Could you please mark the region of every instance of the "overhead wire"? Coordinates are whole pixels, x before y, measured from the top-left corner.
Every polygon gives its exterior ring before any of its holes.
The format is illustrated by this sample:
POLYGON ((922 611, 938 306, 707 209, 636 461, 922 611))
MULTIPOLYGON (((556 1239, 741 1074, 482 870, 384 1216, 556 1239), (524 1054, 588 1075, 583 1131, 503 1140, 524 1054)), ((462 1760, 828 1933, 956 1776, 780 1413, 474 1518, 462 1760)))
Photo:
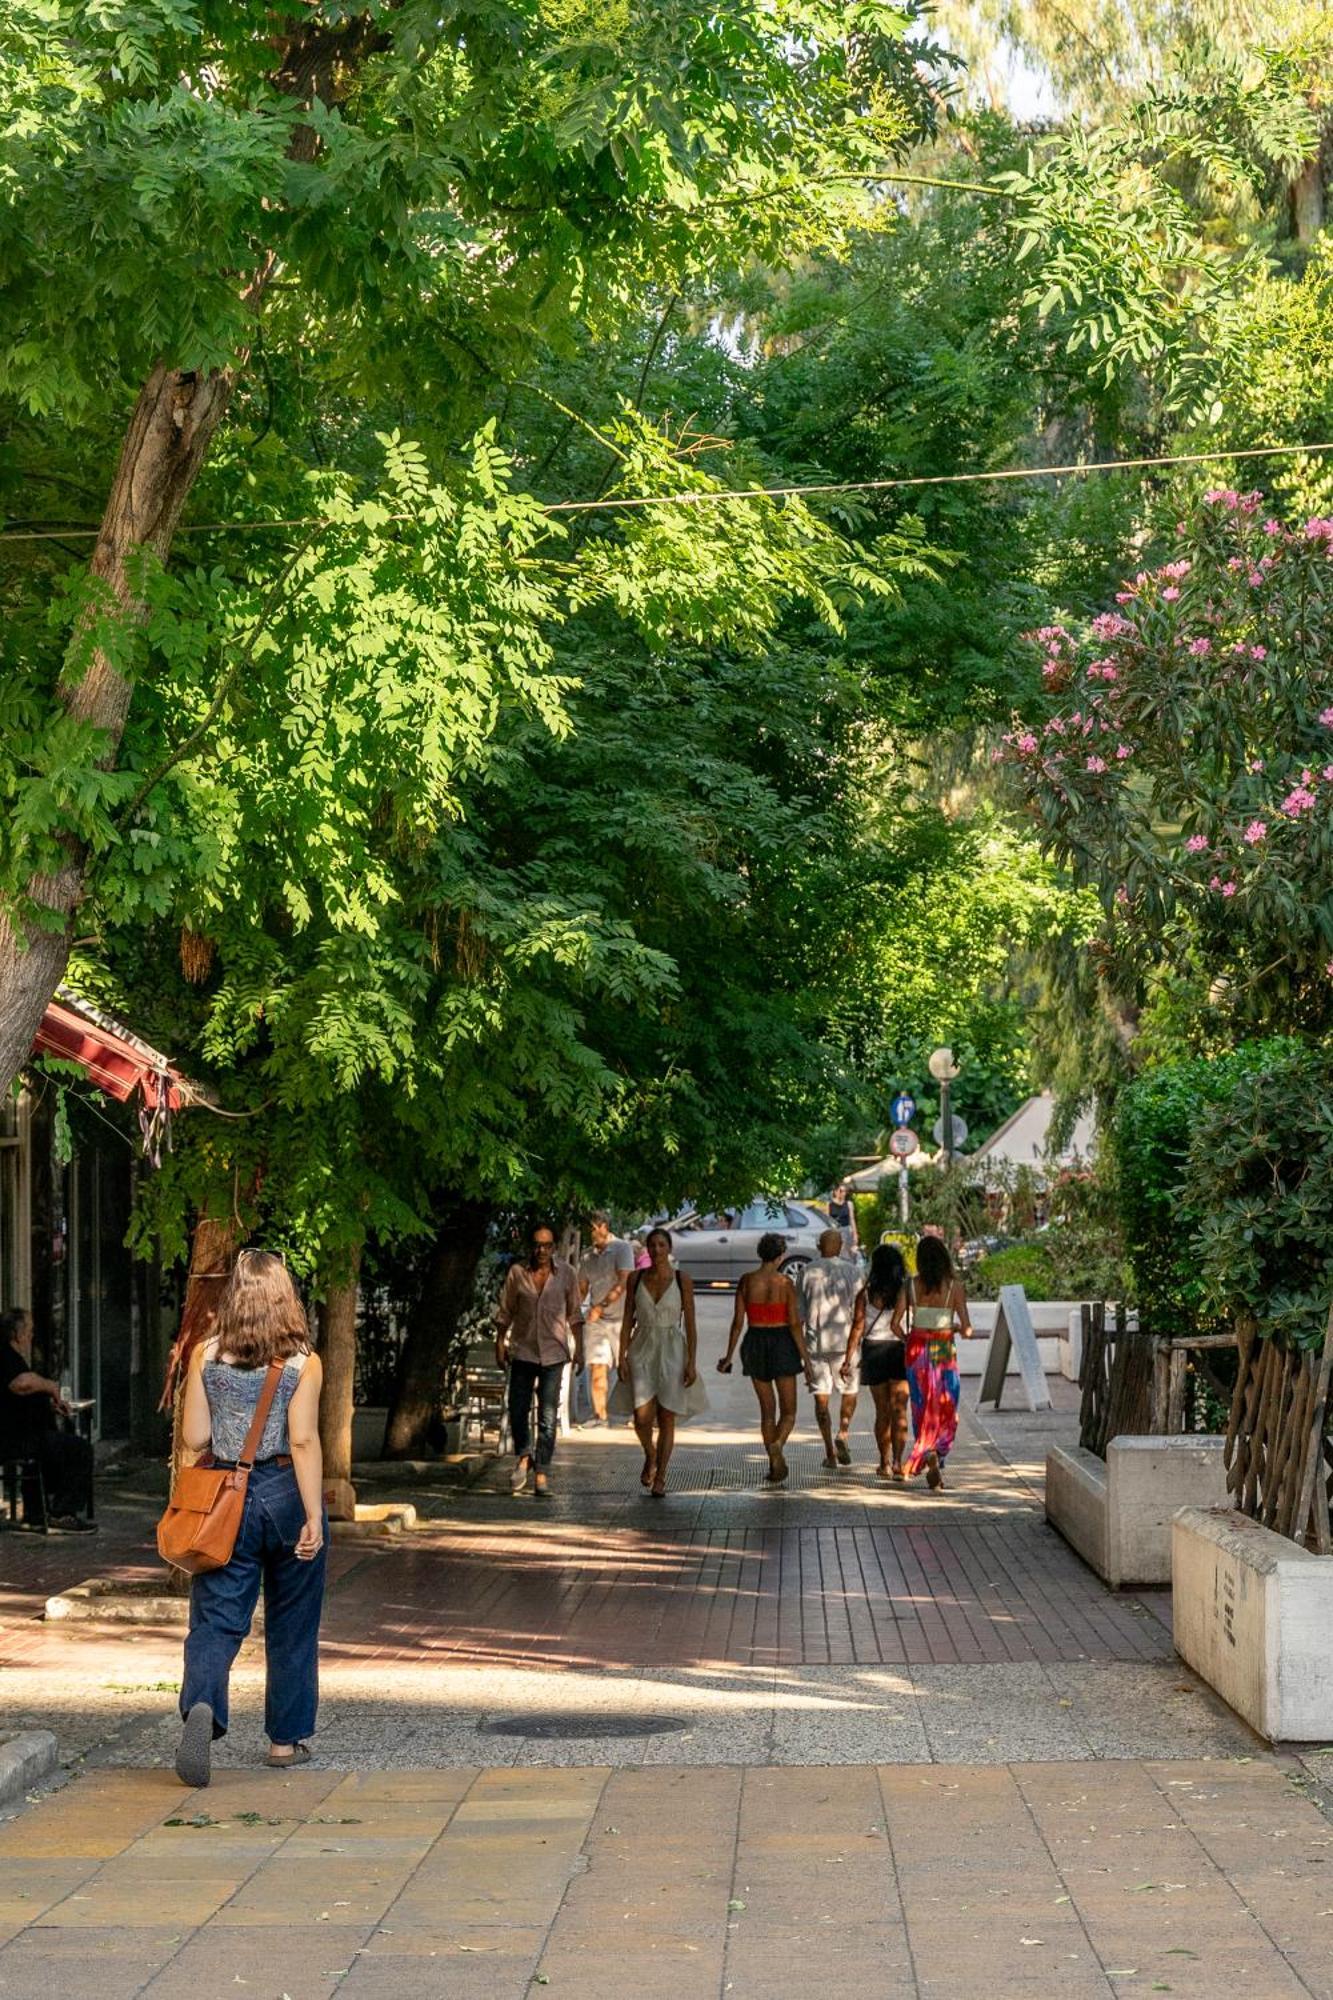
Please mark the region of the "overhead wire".
MULTIPOLYGON (((976 471, 844 481, 810 482, 740 488, 693 489, 662 494, 625 495, 538 503, 541 512, 551 515, 638 510, 653 508, 879 492, 1099 474, 1267 458, 1320 455, 1333 451, 1333 441, 1242 447, 1219 447, 1205 451, 1074 462, 1051 466, 1013 466, 976 471)), ((302 516, 181 524, 176 534, 240 532, 255 533, 294 529, 315 529, 340 525, 334 517, 302 516)), ((0 545, 23 542, 64 541, 74 537, 97 538, 100 527, 66 527, 0 531, 0 545)), ((389 523, 413 518, 402 512, 387 516, 389 523)))

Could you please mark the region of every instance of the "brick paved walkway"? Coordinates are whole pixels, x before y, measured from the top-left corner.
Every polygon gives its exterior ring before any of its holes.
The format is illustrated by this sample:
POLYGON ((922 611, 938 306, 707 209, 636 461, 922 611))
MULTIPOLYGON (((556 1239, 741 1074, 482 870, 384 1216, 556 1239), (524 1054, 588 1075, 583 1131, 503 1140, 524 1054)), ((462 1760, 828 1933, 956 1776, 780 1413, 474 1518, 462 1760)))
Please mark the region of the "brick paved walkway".
POLYGON ((904 1525, 748 1526, 642 1531, 508 1522, 416 1536, 410 1548, 364 1555, 331 1597, 327 1628, 331 1648, 348 1645, 381 1658, 444 1657, 468 1662, 603 1666, 863 1664, 1162 1659, 1171 1655, 1170 1635, 1138 1598, 1112 1596, 1052 1532, 1035 1519, 972 1520, 960 1515, 904 1525))
POLYGON ((0 1995, 5 2000, 222 2000, 527 2000, 533 1991, 603 2000, 801 2000, 832 1985, 871 2000, 1016 2000, 1046 1990, 1076 1999, 1161 1991, 1198 2000, 1333 2000, 1333 1912, 1327 1905, 1333 1826, 1275 1763, 1118 1763, 939 1768, 421 1771, 344 1777, 325 1771, 228 1773, 209 1792, 184 1796, 163 1772, 96 1772, 0 1829, 0 1995))

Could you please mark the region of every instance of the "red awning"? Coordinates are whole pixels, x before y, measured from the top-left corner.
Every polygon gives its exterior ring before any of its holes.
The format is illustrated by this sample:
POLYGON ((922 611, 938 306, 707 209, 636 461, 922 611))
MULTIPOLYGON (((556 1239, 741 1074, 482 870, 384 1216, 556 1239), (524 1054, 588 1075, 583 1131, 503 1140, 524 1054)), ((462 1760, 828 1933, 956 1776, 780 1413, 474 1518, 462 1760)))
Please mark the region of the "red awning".
POLYGON ((95 1086, 117 1100, 127 1101, 141 1090, 147 1108, 175 1110, 196 1094, 163 1055, 125 1030, 119 1029, 66 995, 48 1005, 34 1043, 34 1051, 77 1064, 95 1086))

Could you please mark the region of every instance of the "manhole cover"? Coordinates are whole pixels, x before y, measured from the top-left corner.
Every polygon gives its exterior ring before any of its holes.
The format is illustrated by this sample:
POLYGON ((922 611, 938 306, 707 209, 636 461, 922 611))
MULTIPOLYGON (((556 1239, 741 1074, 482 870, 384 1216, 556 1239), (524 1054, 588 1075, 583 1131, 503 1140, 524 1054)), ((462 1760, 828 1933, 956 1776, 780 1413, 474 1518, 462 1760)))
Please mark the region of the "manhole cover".
POLYGON ((662 1734, 683 1730, 688 1726, 686 1719, 672 1716, 638 1717, 602 1713, 564 1712, 493 1717, 478 1725, 479 1732, 505 1736, 557 1739, 624 1738, 662 1734))

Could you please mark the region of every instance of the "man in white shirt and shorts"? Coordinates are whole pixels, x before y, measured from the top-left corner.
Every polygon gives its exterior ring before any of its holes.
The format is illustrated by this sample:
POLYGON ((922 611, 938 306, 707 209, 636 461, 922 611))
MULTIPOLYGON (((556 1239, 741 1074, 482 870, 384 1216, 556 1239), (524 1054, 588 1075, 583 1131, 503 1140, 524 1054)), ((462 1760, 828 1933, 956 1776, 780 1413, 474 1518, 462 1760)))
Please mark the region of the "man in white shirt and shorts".
POLYGON ((848 1436, 859 1394, 859 1368, 844 1382, 840 1373, 857 1314, 864 1313, 860 1270, 845 1253, 842 1232, 836 1227, 825 1230, 819 1238, 820 1255, 803 1269, 796 1284, 810 1362, 810 1381, 815 1397, 816 1418, 825 1446, 825 1466, 834 1468, 851 1464, 848 1436), (831 1399, 836 1390, 841 1396, 837 1437, 832 1430, 831 1399))
POLYGON ((586 1288, 584 1332, 584 1353, 592 1411, 591 1426, 609 1425, 608 1402, 611 1369, 616 1362, 625 1291, 636 1260, 629 1244, 615 1235, 605 1212, 594 1212, 590 1225, 591 1251, 582 1259, 579 1275, 586 1288))

